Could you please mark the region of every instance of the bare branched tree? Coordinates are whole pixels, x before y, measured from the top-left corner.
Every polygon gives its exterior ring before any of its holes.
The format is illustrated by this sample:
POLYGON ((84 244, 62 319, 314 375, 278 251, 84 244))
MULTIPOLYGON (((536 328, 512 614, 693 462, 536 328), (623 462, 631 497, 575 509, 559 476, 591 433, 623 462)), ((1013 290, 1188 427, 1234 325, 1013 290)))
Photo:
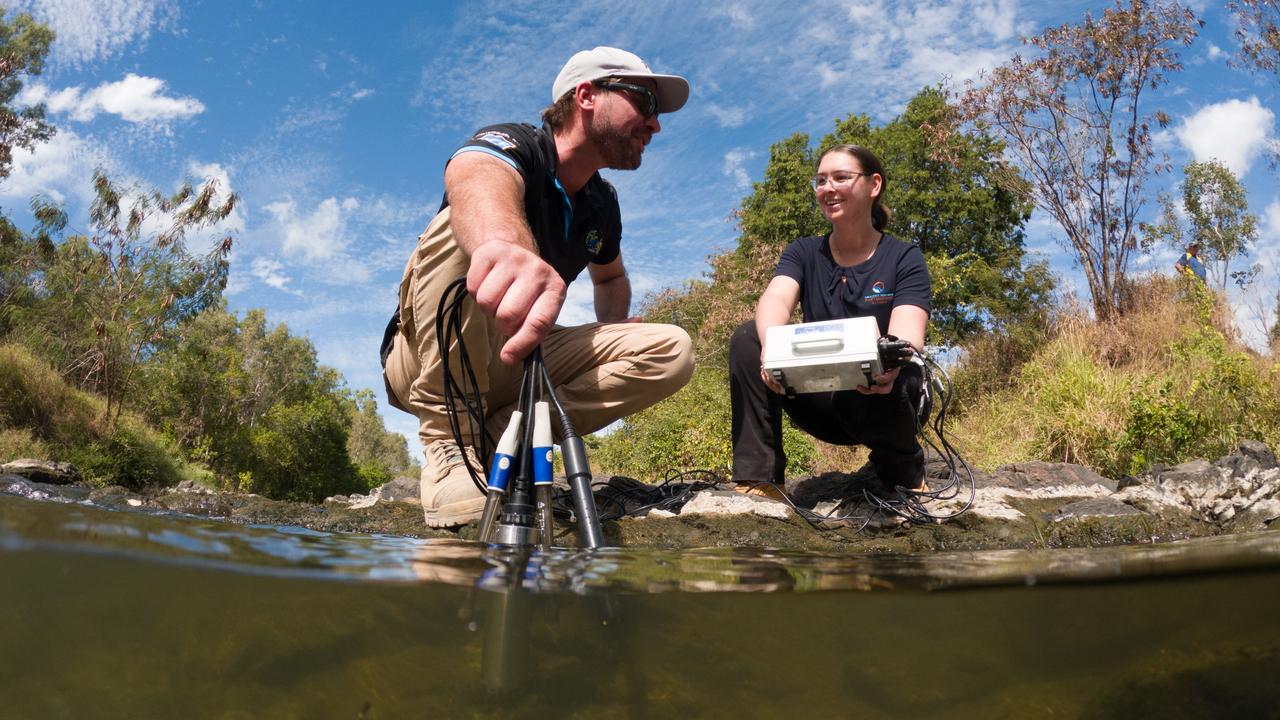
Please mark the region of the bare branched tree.
POLYGON ((1234 16, 1236 24, 1234 34, 1240 45, 1236 60, 1238 64, 1264 71, 1280 72, 1280 0, 1233 0, 1227 3, 1227 8, 1234 16))
POLYGON ((1146 93, 1164 84, 1169 73, 1180 70, 1179 49, 1194 40, 1201 24, 1190 10, 1174 2, 1131 0, 1104 11, 1099 19, 1087 14, 1081 23, 1051 28, 1023 42, 1039 51, 1033 58, 1016 57, 970 85, 962 97, 960 123, 970 122, 992 132, 1007 144, 1007 157, 1022 170, 1030 183, 1024 188, 1033 201, 1059 224, 1087 279, 1096 316, 1103 319, 1116 313, 1132 250, 1138 248, 1138 215, 1145 202, 1144 185, 1151 173, 1169 170, 1168 160, 1156 157, 1152 140, 1153 129, 1168 125, 1168 115, 1145 107, 1146 93))

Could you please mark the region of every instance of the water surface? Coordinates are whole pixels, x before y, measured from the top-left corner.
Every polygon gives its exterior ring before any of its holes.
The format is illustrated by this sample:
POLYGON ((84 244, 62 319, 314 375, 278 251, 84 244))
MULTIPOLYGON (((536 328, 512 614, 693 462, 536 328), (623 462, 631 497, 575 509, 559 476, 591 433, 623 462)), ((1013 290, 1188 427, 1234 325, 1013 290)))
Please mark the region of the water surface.
POLYGON ((987 718, 1280 717, 1280 532, 1138 547, 909 555, 822 555, 764 548, 518 552, 469 543, 316 532, 296 527, 257 527, 0 495, 0 718, 543 718, 743 717, 987 718))

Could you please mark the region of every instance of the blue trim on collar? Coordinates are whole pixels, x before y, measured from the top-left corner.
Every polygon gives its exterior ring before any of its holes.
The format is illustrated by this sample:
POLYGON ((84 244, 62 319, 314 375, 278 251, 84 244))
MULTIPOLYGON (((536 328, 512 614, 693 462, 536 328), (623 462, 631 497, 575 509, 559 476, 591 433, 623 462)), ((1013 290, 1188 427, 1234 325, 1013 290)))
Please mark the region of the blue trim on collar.
POLYGON ((560 193, 563 205, 564 213, 564 241, 567 245, 569 241, 569 235, 574 213, 572 203, 561 183, 558 178, 553 176, 554 185, 560 193))

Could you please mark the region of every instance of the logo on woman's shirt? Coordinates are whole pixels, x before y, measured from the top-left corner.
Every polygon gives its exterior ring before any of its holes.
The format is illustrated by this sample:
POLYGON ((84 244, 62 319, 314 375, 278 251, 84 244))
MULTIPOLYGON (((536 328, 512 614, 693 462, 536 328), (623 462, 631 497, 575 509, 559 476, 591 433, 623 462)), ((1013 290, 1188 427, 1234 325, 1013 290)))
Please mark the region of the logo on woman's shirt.
POLYGON ((895 294, 892 292, 886 292, 884 281, 875 281, 871 287, 871 293, 864 296, 864 302, 871 304, 885 304, 891 302, 895 294))

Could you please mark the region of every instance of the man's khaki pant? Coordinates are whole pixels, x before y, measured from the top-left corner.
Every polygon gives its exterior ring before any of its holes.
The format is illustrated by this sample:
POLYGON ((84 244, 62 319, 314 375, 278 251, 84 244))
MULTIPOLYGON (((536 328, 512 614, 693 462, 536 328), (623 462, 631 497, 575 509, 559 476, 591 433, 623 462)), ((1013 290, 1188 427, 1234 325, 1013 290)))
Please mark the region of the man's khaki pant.
MULTIPOLYGON (((554 326, 542 344, 543 357, 557 395, 578 432, 585 435, 670 396, 686 384, 693 373, 693 354, 689 335, 675 325, 628 323, 594 323, 575 327, 554 326)), ((452 438, 444 397, 443 365, 436 332, 436 319, 440 299, 449 283, 466 275, 469 259, 452 238, 447 207, 428 225, 407 264, 400 288, 401 323, 384 371, 392 405, 416 414, 420 422, 419 435, 424 448, 433 441, 452 438)), ((469 295, 464 305, 462 334, 480 391, 485 396, 485 425, 496 440, 517 406, 523 365, 508 366, 497 355, 505 340, 498 331, 494 319, 477 309, 469 295)), ((464 377, 456 342, 449 349, 450 371, 460 383, 464 377)), ((475 438, 477 429, 461 409, 458 417, 465 439, 475 438)), ((553 422, 554 435, 560 440, 559 423, 553 422)))

